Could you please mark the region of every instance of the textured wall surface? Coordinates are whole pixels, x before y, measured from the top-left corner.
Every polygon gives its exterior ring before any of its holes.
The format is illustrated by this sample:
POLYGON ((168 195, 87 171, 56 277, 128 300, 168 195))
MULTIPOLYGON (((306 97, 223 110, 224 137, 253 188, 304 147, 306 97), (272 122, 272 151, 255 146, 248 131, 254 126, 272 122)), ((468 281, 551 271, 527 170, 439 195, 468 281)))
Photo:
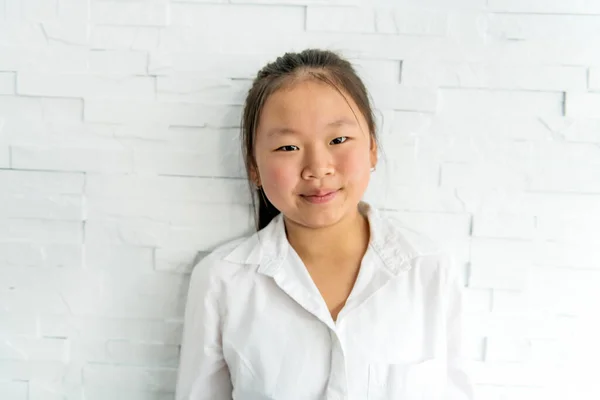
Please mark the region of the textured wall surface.
POLYGON ((449 250, 464 269, 468 311, 468 348, 479 400, 600 399, 597 379, 600 266, 600 1, 590 0, 230 0, 128 0, 0 0, 0 400, 172 400, 189 273, 195 261, 216 245, 252 230, 250 203, 240 157, 238 130, 242 101, 253 76, 262 65, 286 51, 318 46, 339 51, 354 63, 370 89, 377 111, 384 154, 367 196, 375 205, 397 215, 406 225, 433 237, 449 250))

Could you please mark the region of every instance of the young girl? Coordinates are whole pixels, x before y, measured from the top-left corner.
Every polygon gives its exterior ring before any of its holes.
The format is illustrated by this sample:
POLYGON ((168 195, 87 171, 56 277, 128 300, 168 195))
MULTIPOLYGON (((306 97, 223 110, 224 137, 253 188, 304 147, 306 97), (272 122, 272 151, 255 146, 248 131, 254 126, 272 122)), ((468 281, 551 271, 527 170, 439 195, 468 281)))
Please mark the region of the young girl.
POLYGON ((472 386, 461 359, 461 288, 448 256, 429 245, 430 241, 382 215, 362 199, 377 161, 376 125, 366 89, 349 62, 329 51, 311 49, 298 53, 287 53, 259 71, 247 96, 243 115, 242 138, 246 169, 259 205, 257 233, 220 246, 197 265, 192 273, 185 315, 176 400, 217 400, 226 399, 259 400, 328 399, 461 400, 472 399, 472 386))

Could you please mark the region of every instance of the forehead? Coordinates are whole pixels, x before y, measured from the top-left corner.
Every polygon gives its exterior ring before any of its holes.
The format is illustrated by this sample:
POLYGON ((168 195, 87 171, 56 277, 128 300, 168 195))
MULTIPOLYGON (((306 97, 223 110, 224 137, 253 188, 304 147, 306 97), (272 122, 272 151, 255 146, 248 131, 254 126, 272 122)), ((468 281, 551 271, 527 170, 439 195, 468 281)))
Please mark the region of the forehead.
POLYGON ((342 93, 327 83, 313 80, 305 80, 278 90, 269 96, 263 107, 259 121, 257 133, 265 134, 275 128, 302 131, 313 131, 333 126, 352 125, 358 126, 358 122, 365 127, 366 123, 358 107, 350 95, 342 90, 342 93))

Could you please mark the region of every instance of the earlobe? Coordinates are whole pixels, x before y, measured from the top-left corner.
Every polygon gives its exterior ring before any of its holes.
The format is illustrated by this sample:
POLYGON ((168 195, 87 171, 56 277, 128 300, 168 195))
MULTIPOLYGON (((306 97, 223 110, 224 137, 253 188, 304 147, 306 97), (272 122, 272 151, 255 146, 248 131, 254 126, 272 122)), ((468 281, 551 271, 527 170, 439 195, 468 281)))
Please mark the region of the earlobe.
POLYGON ((371 139, 370 158, 371 163, 373 171, 376 166, 378 158, 377 146, 375 141, 372 137, 371 139))
POLYGON ((261 185, 260 179, 254 167, 252 167, 250 171, 250 181, 257 187, 255 188, 259 188, 261 185))

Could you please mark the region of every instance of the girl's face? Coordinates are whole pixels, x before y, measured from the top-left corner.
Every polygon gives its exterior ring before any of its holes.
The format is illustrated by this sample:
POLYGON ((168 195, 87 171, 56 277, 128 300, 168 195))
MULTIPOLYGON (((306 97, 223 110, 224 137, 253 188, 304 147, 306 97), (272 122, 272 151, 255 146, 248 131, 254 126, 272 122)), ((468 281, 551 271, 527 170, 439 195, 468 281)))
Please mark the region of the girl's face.
POLYGON ((375 142, 370 135, 366 120, 350 96, 346 94, 345 98, 334 88, 324 83, 309 79, 277 91, 266 100, 258 124, 255 143, 255 155, 258 171, 252 171, 251 176, 262 188, 269 201, 291 221, 310 228, 317 228, 331 225, 357 210, 357 206, 368 186, 371 168, 376 165, 377 151, 375 142))

